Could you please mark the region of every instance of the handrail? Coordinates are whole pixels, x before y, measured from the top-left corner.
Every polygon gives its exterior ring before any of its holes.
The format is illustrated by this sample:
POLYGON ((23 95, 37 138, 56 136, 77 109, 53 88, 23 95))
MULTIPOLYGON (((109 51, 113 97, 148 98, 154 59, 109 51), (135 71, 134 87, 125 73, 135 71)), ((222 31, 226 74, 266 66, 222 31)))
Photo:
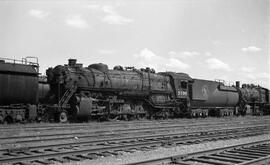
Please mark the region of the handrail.
POLYGON ((28 56, 25 58, 23 58, 20 60, 15 59, 7 58, 0 57, 0 60, 4 60, 5 62, 7 61, 9 63, 19 64, 32 65, 36 67, 39 67, 38 60, 38 58, 36 57, 28 56), (33 62, 28 60, 29 58, 34 59, 36 59, 36 62, 33 62))

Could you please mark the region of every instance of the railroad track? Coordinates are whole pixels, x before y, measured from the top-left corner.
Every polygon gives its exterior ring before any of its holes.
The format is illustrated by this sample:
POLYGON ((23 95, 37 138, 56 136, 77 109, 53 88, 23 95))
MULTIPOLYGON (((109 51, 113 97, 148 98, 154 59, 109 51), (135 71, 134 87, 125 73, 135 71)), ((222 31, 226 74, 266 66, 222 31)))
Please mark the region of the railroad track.
POLYGON ((160 158, 149 160, 137 162, 126 164, 127 165, 137 165, 168 164, 191 165, 195 164, 214 165, 212 164, 219 165, 264 165, 270 163, 270 140, 263 140, 259 141, 226 147, 223 147, 204 151, 178 155, 160 158))
POLYGON ((184 135, 167 134, 147 136, 135 137, 112 139, 107 139, 92 141, 88 141, 73 143, 69 143, 50 145, 39 146, 35 146, 27 148, 19 148, 0 150, 0 164, 4 163, 15 164, 37 164, 58 163, 62 163, 68 161, 80 161, 86 159, 94 159, 100 157, 111 155, 116 155, 120 154, 124 152, 134 152, 140 150, 152 150, 162 146, 189 145, 187 144, 201 143, 207 141, 212 141, 235 138, 239 138, 243 137, 260 135, 265 133, 269 131, 269 127, 247 127, 249 128, 235 129, 227 129, 219 130, 208 132, 192 133, 184 135))
MULTIPOLYGON (((211 126, 216 126, 217 124, 192 124, 188 125, 184 125, 186 126, 180 125, 165 126, 159 127, 138 128, 128 129, 123 129, 113 130, 113 132, 103 131, 87 132, 69 133, 65 133, 43 134, 36 135, 22 136, 16 136, 0 137, 1 143, 6 143, 6 144, 11 142, 14 143, 35 143, 39 142, 52 141, 67 140, 74 139, 74 137, 81 139, 97 138, 114 137, 126 136, 133 135, 131 136, 138 135, 153 134, 160 133, 164 133, 177 132, 178 135, 180 133, 179 129, 187 128, 185 130, 185 131, 193 127, 196 127, 197 131, 199 129, 203 129, 207 128, 209 130, 210 125, 211 126)), ((251 127, 243 123, 241 124, 240 125, 237 121, 236 123, 231 123, 226 125, 226 127, 236 128, 240 128, 243 124, 246 127, 251 127), (237 127, 234 125, 238 124, 237 127)), ((218 129, 223 127, 222 125, 217 127, 213 127, 212 130, 218 129)), ((257 127, 262 127, 270 125, 268 124, 265 124, 261 125, 257 125, 257 127)))
MULTIPOLYGON (((66 128, 67 126, 71 126, 75 128, 86 127, 106 126, 112 126, 127 125, 141 124, 139 125, 147 124, 151 124, 155 123, 162 124, 173 124, 171 123, 185 124, 189 123, 193 120, 196 121, 194 120, 205 122, 211 122, 211 120, 208 121, 203 119, 180 119, 182 120, 176 119, 169 119, 167 120, 144 120, 124 121, 112 121, 98 122, 78 123, 33 123, 35 125, 31 125, 31 123, 28 123, 25 125, 22 124, 0 125, 0 129, 3 130, 18 129, 19 131, 22 127, 27 130, 28 129, 42 129, 57 128, 61 129, 62 128, 66 128)), ((265 119, 263 120, 270 121, 270 119, 265 119)), ((255 118, 253 121, 257 121, 255 118)))
MULTIPOLYGON (((223 129, 217 129, 205 131, 195 131, 187 133, 173 133, 167 134, 169 133, 146 135, 136 135, 138 136, 133 135, 132 137, 123 137, 119 135, 120 138, 103 138, 103 140, 101 136, 98 140, 87 140, 72 142, 66 143, 68 142, 54 144, 44 145, 40 145, 28 146, 27 149, 30 149, 49 148, 57 146, 57 147, 77 145, 78 144, 83 144, 99 145, 105 145, 108 143, 113 143, 113 144, 121 142, 125 143, 128 141, 138 141, 150 139, 151 140, 155 139, 156 141, 161 140, 165 140, 169 141, 171 139, 184 138, 200 136, 201 135, 206 135, 206 136, 214 134, 225 133, 223 132, 231 133, 235 133, 243 131, 253 131, 251 130, 258 131, 267 131, 270 127, 269 127, 265 125, 264 126, 248 127, 236 127, 228 129, 229 128, 223 129)), ((11 150, 13 149, 6 148, 2 148, 0 151, 11 150)))
MULTIPOLYGON (((212 121, 201 119, 189 119, 173 120, 165 121, 167 120, 149 121, 130 121, 128 122, 124 121, 114 122, 94 123, 85 123, 81 124, 75 123, 69 124, 71 123, 65 124, 53 124, 39 125, 39 124, 35 126, 27 125, 21 125, 23 124, 17 125, 10 125, 6 126, 0 125, 0 128, 1 132, 16 131, 41 131, 55 129, 61 130, 66 129, 74 129, 72 130, 81 129, 90 129, 94 128, 107 126, 111 128, 116 128, 123 125, 127 127, 136 125, 137 126, 143 126, 159 124, 165 125, 176 124, 181 124, 186 125, 195 122, 200 122, 205 124, 224 123, 224 124, 228 123, 227 119, 219 119, 218 121, 216 117, 216 121, 212 121)), ((243 123, 252 123, 256 124, 257 123, 270 122, 270 119, 267 117, 263 117, 262 119, 258 120, 258 118, 247 120, 241 121, 243 120, 237 120, 234 122, 243 123)))

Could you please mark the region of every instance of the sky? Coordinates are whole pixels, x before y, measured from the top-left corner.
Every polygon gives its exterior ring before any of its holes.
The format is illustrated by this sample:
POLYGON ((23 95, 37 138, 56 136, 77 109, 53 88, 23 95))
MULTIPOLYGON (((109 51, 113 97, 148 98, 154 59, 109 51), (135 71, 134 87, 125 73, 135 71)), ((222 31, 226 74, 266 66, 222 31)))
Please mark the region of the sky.
POLYGON ((93 63, 105 63, 111 68, 117 65, 126 66, 134 66, 138 68, 152 67, 157 71, 165 71, 184 72, 195 78, 211 80, 219 79, 225 80, 228 85, 238 80, 242 83, 251 83, 258 84, 264 87, 270 88, 270 59, 269 46, 270 42, 269 5, 269 0, 136 0, 92 1, 73 0, 0 0, 0 57, 18 59, 28 56, 38 56, 40 67, 40 71, 43 75, 48 67, 66 64, 69 58, 76 58, 78 62, 87 66, 93 63))

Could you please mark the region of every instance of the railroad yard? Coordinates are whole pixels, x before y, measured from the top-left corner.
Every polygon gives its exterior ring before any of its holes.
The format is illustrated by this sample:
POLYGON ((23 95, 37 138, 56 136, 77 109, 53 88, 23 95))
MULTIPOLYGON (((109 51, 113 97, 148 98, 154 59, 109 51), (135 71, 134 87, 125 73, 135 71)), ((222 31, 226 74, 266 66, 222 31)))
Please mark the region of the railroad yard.
POLYGON ((245 117, 204 118, 196 119, 145 120, 78 123, 68 123, 64 124, 52 123, 34 123, 22 124, 0 125, 1 134, 0 137, 0 164, 88 164, 174 164, 259 164, 259 161, 265 163, 270 154, 270 116, 247 116, 245 117))
POLYGON ((270 165, 270 43, 269 14, 270 0, 202 0, 150 0, 146 1, 118 0, 95 1, 79 0, 40 1, 28 0, 0 0, 0 147, 0 165, 174 165, 270 165))

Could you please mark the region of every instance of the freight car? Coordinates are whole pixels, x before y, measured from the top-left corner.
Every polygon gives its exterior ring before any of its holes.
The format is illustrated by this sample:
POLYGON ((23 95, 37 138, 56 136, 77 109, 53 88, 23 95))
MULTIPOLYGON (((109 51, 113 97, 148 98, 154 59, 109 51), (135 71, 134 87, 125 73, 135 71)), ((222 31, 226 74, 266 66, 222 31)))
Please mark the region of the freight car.
POLYGON ((21 60, 16 60, 4 58, 0 58, 0 123, 7 122, 7 123, 15 121, 22 121, 26 119, 26 118, 30 120, 35 120, 37 116, 37 107, 36 107, 38 100, 38 71, 39 65, 38 67, 38 62, 30 62, 29 59, 33 57, 28 57, 21 60))

